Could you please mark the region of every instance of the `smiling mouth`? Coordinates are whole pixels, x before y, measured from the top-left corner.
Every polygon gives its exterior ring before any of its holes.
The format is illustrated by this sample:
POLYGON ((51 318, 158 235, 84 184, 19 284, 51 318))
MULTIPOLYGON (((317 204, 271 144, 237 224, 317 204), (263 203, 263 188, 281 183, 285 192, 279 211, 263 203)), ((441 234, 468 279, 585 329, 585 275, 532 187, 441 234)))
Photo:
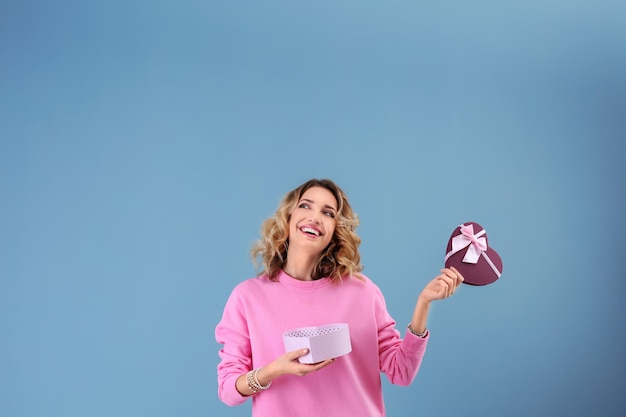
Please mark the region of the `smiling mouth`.
POLYGON ((321 234, 319 231, 312 228, 308 227, 305 226, 300 229, 303 233, 315 236, 321 236, 321 234))

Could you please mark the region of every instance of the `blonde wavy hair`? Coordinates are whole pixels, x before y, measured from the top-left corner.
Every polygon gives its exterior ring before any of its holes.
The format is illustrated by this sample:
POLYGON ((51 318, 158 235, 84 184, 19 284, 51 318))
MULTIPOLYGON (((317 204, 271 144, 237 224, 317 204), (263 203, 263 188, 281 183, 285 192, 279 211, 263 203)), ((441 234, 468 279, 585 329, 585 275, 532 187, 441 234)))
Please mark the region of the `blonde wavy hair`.
POLYGON ((289 223, 291 215, 305 192, 312 187, 322 187, 331 192, 337 201, 338 205, 335 231, 331 240, 316 262, 312 274, 313 279, 328 277, 334 282, 341 280, 343 277, 352 276, 363 279, 360 273, 363 268, 360 262, 360 255, 358 250, 361 240, 355 231, 360 221, 349 203, 346 194, 330 179, 311 179, 286 194, 279 205, 274 215, 263 222, 260 232, 261 237, 253 246, 251 250, 251 257, 259 275, 266 273, 271 280, 276 281, 279 273, 286 261, 289 241, 289 223))

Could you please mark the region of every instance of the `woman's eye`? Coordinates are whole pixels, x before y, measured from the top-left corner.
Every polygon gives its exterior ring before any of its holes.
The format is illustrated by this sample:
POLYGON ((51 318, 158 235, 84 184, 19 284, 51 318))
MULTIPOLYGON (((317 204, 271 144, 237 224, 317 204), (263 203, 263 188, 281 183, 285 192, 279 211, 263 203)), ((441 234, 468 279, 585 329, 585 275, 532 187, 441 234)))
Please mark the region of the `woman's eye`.
POLYGON ((331 218, 335 218, 335 213, 331 211, 328 211, 324 213, 331 218))
POLYGON ((302 208, 309 208, 308 204, 306 203, 302 203, 297 207, 302 208))

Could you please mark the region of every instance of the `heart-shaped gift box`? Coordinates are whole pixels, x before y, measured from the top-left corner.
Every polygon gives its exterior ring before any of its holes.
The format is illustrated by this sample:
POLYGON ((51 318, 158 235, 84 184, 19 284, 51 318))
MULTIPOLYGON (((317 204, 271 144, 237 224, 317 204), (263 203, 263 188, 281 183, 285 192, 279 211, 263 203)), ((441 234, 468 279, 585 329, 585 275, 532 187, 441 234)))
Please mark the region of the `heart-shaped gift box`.
POLYGON ((473 222, 467 222, 455 228, 448 242, 445 258, 445 268, 454 267, 464 276, 464 283, 476 286, 481 286, 490 284, 496 281, 502 275, 503 265, 501 258, 495 250, 489 246, 486 230, 480 224, 473 222))

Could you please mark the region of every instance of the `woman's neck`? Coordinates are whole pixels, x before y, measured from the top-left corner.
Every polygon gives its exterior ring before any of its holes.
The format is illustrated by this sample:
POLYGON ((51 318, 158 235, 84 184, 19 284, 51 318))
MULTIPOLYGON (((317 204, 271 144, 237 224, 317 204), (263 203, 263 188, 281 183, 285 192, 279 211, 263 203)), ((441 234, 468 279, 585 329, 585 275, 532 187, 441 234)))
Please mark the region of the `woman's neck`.
POLYGON ((316 259, 311 257, 303 256, 297 256, 293 252, 288 252, 287 256, 287 260, 283 267, 284 272, 293 278, 304 281, 309 281, 313 280, 312 274, 316 259))

